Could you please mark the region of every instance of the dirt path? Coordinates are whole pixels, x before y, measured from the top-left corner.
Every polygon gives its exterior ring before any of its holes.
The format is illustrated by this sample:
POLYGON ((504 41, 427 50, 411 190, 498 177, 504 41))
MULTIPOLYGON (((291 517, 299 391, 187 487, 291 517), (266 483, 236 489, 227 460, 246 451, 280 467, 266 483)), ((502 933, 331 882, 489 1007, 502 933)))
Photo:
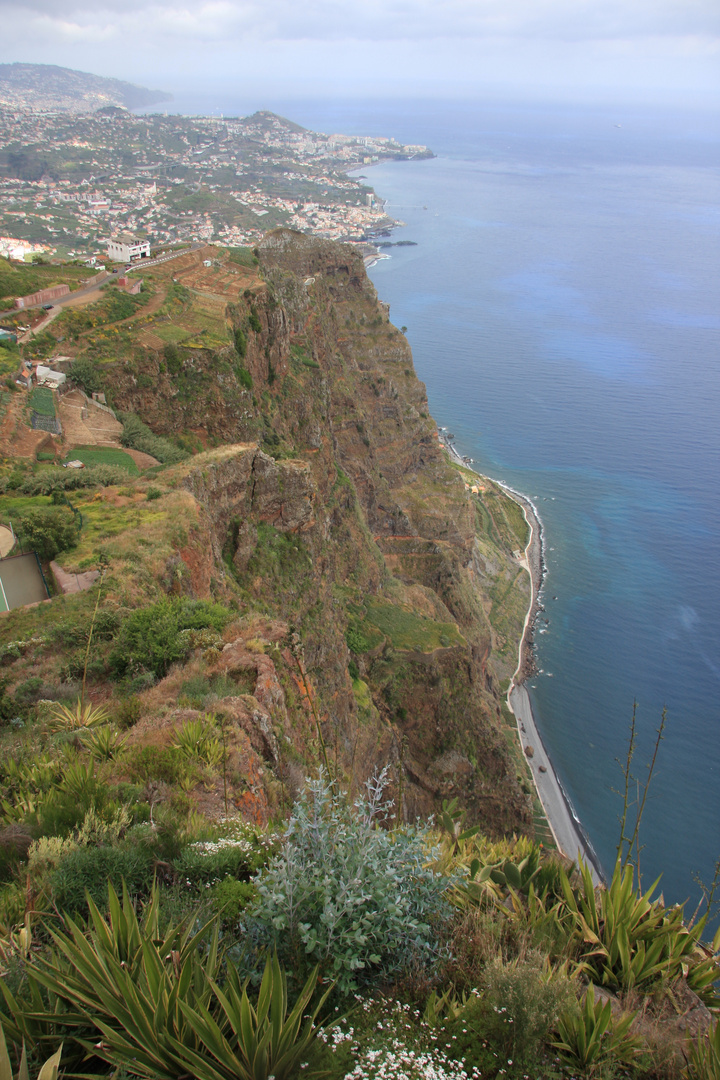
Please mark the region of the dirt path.
MULTIPOLYGON (((105 294, 99 288, 90 292, 71 295, 70 299, 53 307, 46 317, 19 339, 20 343, 26 342, 44 330, 66 309, 84 307, 103 299, 105 294)), ((146 307, 139 309, 125 319, 107 325, 118 327, 157 311, 166 298, 166 290, 161 285, 156 296, 151 299, 146 307)), ((78 342, 95 333, 99 327, 92 327, 79 335, 78 342)))

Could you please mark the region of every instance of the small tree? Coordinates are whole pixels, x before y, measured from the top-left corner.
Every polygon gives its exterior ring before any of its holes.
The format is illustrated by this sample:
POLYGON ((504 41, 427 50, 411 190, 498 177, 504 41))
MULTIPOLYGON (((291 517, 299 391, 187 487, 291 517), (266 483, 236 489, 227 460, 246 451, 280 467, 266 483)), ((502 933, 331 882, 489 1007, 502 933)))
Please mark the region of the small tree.
POLYGON ((88 358, 80 356, 73 361, 70 376, 75 383, 88 394, 99 392, 103 389, 104 384, 100 367, 95 362, 88 358))
POLYGON ((74 515, 68 510, 57 508, 58 509, 28 510, 19 520, 17 529, 23 547, 35 551, 40 559, 45 562, 50 561, 59 553, 75 546, 78 540, 78 529, 74 515))

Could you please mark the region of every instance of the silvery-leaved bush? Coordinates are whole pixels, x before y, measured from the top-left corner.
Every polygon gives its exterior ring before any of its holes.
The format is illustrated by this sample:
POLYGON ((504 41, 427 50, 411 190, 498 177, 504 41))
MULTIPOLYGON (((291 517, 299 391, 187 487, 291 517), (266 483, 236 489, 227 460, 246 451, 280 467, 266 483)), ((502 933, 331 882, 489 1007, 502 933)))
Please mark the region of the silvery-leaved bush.
POLYGON ((308 784, 291 817, 280 851, 257 880, 257 898, 245 927, 256 942, 259 955, 269 946, 275 946, 283 963, 296 970, 304 964, 319 964, 322 978, 335 980, 341 992, 348 992, 378 976, 386 977, 403 969, 408 964, 430 966, 437 957, 436 926, 449 913, 445 897, 449 880, 428 867, 434 856, 429 849, 427 827, 382 828, 389 809, 383 802, 388 770, 367 782, 367 794, 353 803, 323 775, 308 784))

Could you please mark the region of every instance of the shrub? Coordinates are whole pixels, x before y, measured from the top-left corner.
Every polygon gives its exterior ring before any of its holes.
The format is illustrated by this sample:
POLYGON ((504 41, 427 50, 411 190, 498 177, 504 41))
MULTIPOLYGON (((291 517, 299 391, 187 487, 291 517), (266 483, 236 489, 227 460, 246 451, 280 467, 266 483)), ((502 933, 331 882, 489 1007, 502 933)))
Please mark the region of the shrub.
POLYGON ((179 374, 182 369, 182 356, 176 344, 169 343, 164 347, 163 354, 169 372, 174 375, 179 374))
POLYGON ((390 832, 381 827, 385 816, 381 798, 387 781, 386 773, 367 783, 367 796, 351 805, 344 794, 323 776, 309 785, 293 812, 281 850, 257 882, 258 898, 246 923, 261 949, 273 946, 295 971, 317 962, 325 978, 336 980, 341 993, 350 992, 362 982, 395 974, 409 965, 432 966, 437 956, 436 925, 447 916, 444 898, 449 881, 428 868, 428 830, 407 828, 390 832))
POLYGON ((267 863, 274 841, 261 837, 251 826, 243 825, 232 834, 208 841, 199 841, 185 847, 175 865, 176 872, 187 884, 197 888, 219 883, 226 879, 247 882, 267 863))
POLYGON ((127 768, 131 779, 138 781, 146 781, 151 780, 171 784, 177 782, 184 768, 183 763, 179 757, 171 748, 149 745, 134 748, 128 757, 127 768))
POLYGON ((252 694, 255 686, 256 677, 254 672, 243 672, 238 674, 237 681, 226 675, 217 675, 211 678, 201 675, 194 676, 182 683, 178 693, 178 703, 196 709, 204 709, 206 705, 220 698, 234 696, 244 693, 252 694))
POLYGON ((357 626, 350 625, 346 631, 346 642, 350 651, 356 655, 361 655, 369 650, 373 644, 370 641, 357 626))
POLYGON ((230 612, 220 604, 184 598, 164 598, 154 604, 134 610, 121 626, 110 656, 110 666, 118 676, 149 671, 161 679, 167 672, 171 664, 183 659, 191 649, 192 643, 185 631, 212 628, 220 632, 230 618, 230 612))
POLYGON ((249 267, 253 267, 257 265, 258 260, 252 249, 245 247, 232 247, 227 249, 230 260, 239 265, 249 267))
POLYGON ((227 877, 214 885, 211 890, 213 908, 219 916, 224 926, 231 926, 237 923, 241 915, 249 906, 255 898, 256 890, 254 883, 249 881, 240 881, 232 877, 227 877))
POLYGON ((73 513, 63 509, 43 509, 39 510, 27 510, 17 523, 17 530, 22 546, 36 552, 41 561, 50 561, 59 553, 75 546, 78 540, 78 530, 73 513))
POLYGON ((134 414, 122 414, 123 431, 121 437, 122 445, 150 454, 163 464, 173 464, 184 460, 189 456, 187 452, 181 449, 167 439, 153 433, 151 429, 134 414))
POLYGON ((253 385, 252 375, 243 364, 236 364, 234 367, 234 372, 238 382, 244 389, 252 389, 253 385))
POLYGON ((70 914, 85 913, 87 909, 86 891, 95 903, 104 907, 107 899, 108 885, 112 885, 116 890, 122 890, 124 881, 131 895, 147 895, 153 882, 153 854, 139 844, 131 847, 119 846, 92 846, 78 847, 62 860, 52 876, 51 883, 55 903, 58 909, 70 914))
POLYGON ((37 676, 32 676, 18 685, 15 689, 15 697, 17 702, 24 705, 34 704, 42 695, 42 691, 44 686, 43 680, 37 676))
POLYGON ((87 357, 80 356, 73 361, 70 374, 71 379, 89 395, 93 393, 100 392, 104 389, 106 380, 106 371, 98 364, 87 357))
POLYGON ((146 495, 147 501, 152 501, 162 498, 163 492, 159 488, 152 486, 148 488, 146 495))
POLYGON ((0 479, 0 492, 11 490, 18 490, 27 495, 48 495, 56 491, 66 491, 125 483, 128 477, 127 470, 119 466, 99 464, 80 470, 65 470, 61 468, 46 468, 34 474, 17 473, 0 479))
POLYGON ((234 343, 236 352, 241 359, 245 358, 247 350, 247 339, 245 334, 241 328, 237 327, 234 332, 234 343))
POLYGON ((60 792, 52 791, 41 803, 39 811, 34 815, 38 830, 44 835, 50 837, 66 837, 82 824, 88 811, 103 804, 106 792, 95 784, 82 798, 71 792, 60 792))
POLYGON ((530 953, 526 958, 506 963, 497 958, 488 965, 485 974, 486 1002, 500 1022, 499 1041, 513 1059, 524 1061, 533 1060, 541 1050, 543 1043, 561 1013, 574 1005, 576 1000, 572 983, 564 966, 556 970, 539 954, 530 953))
POLYGON ((120 729, 128 729, 134 726, 139 720, 142 713, 142 704, 139 698, 135 695, 130 695, 121 699, 113 706, 112 715, 115 722, 120 729))

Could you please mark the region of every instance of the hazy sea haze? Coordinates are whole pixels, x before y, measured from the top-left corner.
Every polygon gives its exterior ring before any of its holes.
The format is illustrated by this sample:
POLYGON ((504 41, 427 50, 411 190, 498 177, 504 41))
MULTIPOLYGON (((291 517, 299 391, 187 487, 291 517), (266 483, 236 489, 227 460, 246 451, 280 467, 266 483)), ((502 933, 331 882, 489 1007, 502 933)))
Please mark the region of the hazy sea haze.
MULTIPOLYGON (((693 874, 709 879, 720 848, 720 131, 716 113, 663 113, 639 108, 407 103, 294 103, 265 105, 317 130, 386 135, 429 145, 438 156, 430 161, 383 164, 364 170, 391 215, 407 223, 390 238, 417 241, 417 247, 395 248, 369 272, 396 325, 407 325, 418 375, 426 382, 432 416, 455 433, 459 451, 476 459, 476 467, 533 497, 545 526, 547 574, 536 643, 539 674, 529 682, 536 719, 560 778, 606 869, 612 869, 621 803, 614 791, 623 782, 616 758, 624 758, 633 700, 638 699, 639 748, 633 765, 642 776, 664 705, 668 723, 643 827, 642 871, 646 885, 661 873, 666 901, 698 896, 693 874)), ((218 112, 249 112, 239 101, 212 106, 218 112)))

